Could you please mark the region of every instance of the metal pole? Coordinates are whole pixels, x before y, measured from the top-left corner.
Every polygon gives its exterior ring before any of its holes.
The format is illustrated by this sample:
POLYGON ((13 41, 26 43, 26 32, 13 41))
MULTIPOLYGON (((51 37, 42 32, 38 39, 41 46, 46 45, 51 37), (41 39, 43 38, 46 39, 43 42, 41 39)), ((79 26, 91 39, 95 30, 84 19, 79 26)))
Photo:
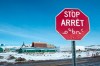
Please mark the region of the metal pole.
POLYGON ((75 41, 72 41, 72 58, 73 66, 76 66, 76 52, 75 45, 75 41))

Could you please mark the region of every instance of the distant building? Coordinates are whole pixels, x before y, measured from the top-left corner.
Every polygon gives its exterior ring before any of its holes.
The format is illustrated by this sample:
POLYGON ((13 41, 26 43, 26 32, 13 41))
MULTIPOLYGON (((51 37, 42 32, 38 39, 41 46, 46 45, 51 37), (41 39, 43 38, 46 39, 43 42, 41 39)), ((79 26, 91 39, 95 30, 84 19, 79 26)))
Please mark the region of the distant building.
POLYGON ((1 46, 2 49, 3 47, 4 52, 16 52, 16 50, 17 50, 21 47, 19 46, 1 46))
POLYGON ((0 53, 4 52, 5 48, 4 49, 4 44, 1 44, 0 47, 0 53))
POLYGON ((70 51, 71 51, 71 47, 69 46, 60 46, 59 49, 59 51, 63 52, 70 51))
MULTIPOLYGON (((59 49, 61 52, 72 51, 72 47, 70 46, 60 46, 59 49)), ((85 46, 76 46, 76 51, 85 51, 85 46)))
POLYGON ((47 44, 47 48, 55 48, 57 47, 51 44, 47 44))
POLYGON ((59 50, 53 45, 42 42, 32 42, 32 46, 24 44, 24 41, 23 44, 18 51, 20 53, 38 53, 51 52, 57 52, 59 50))
POLYGON ((39 42, 32 42, 32 47, 36 47, 47 48, 47 43, 39 42))
POLYGON ((21 53, 33 53, 40 52, 38 53, 43 52, 41 53, 48 52, 57 52, 57 49, 55 48, 51 49, 53 48, 39 48, 32 47, 28 48, 20 48, 18 52, 21 53))
POLYGON ((4 52, 4 50, 1 46, 0 48, 0 53, 3 52, 4 52))

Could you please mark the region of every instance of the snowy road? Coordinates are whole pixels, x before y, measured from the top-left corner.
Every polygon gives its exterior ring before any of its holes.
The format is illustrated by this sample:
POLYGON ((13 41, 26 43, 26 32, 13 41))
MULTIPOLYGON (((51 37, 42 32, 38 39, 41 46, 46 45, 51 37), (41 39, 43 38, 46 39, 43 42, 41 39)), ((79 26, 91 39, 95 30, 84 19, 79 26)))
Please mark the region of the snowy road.
MULTIPOLYGON (((71 64, 72 60, 70 59, 66 59, 68 60, 58 60, 46 61, 42 61, 32 62, 20 63, 12 64, 8 64, 0 65, 1 66, 72 66, 72 62, 71 64)), ((100 57, 95 57, 97 58, 87 58, 77 59, 77 66, 100 66, 100 57)))

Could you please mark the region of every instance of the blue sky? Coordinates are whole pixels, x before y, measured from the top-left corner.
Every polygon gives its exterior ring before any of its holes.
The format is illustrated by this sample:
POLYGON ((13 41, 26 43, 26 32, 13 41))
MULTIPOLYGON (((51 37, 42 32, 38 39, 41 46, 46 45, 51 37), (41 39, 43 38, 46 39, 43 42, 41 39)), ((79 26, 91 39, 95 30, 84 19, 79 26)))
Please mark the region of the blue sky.
POLYGON ((89 17, 90 21, 90 32, 80 41, 76 41, 77 45, 79 45, 86 46, 96 44, 94 45, 98 45, 100 44, 99 40, 100 41, 100 22, 99 23, 100 15, 100 2, 99 0, 95 1, 89 0, 0 0, 0 44, 2 43, 6 45, 22 45, 23 41, 27 44, 31 44, 32 42, 36 42, 40 41, 41 42, 45 42, 56 45, 57 46, 64 46, 71 45, 71 41, 66 40, 56 32, 55 27, 55 17, 59 12, 65 8, 79 8, 81 10, 89 17))

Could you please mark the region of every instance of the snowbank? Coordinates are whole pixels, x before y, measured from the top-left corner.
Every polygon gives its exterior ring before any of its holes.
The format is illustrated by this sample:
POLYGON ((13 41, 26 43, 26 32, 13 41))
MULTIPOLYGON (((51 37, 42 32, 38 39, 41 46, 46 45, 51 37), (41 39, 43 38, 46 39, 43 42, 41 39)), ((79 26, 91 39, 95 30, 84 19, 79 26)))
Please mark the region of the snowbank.
MULTIPOLYGON (((27 61, 32 60, 36 61, 43 60, 53 60, 66 59, 71 59, 72 58, 72 54, 67 52, 61 52, 51 53, 37 54, 20 54, 12 52, 9 52, 5 53, 0 53, 0 62, 5 62, 14 63, 16 59, 9 59, 11 60, 7 59, 10 57, 8 56, 12 56, 16 58, 20 58, 19 57, 27 59, 25 60, 27 61)), ((90 53, 88 56, 88 52, 81 52, 80 52, 76 54, 77 59, 79 57, 83 58, 81 57, 91 57, 93 53, 94 52, 89 52, 90 53)))

